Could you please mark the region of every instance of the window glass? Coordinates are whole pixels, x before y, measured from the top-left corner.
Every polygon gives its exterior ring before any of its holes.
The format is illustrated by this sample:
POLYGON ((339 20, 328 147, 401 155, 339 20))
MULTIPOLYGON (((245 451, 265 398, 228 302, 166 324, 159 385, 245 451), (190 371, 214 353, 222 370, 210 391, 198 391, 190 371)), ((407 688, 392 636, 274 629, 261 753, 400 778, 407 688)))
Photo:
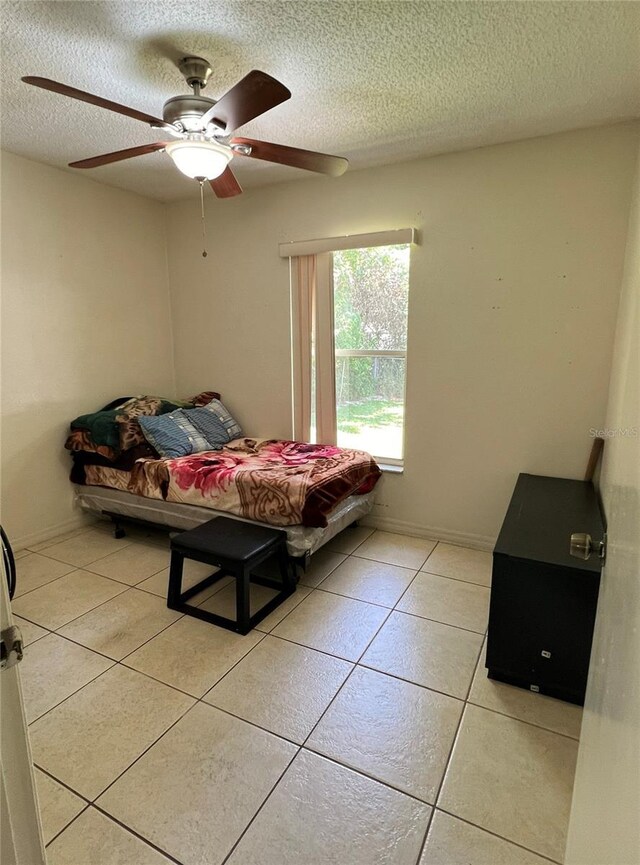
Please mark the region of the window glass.
POLYGON ((338 441, 339 446, 363 449, 382 459, 401 460, 403 455, 403 442, 410 246, 404 245, 337 251, 333 256, 335 348, 336 358, 336 390, 338 441))

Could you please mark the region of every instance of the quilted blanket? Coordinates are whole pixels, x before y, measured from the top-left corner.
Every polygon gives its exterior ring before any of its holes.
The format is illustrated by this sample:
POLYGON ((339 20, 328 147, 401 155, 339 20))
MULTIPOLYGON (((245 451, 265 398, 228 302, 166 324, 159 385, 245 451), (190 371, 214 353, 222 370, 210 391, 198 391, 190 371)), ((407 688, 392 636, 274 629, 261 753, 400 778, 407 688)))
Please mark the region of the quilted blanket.
POLYGON ((353 493, 365 494, 374 488, 382 472, 368 452, 290 441, 243 438, 232 441, 220 451, 202 453, 175 459, 138 459, 130 472, 99 465, 85 465, 85 484, 113 487, 146 497, 207 507, 276 526, 303 525, 311 527, 327 526, 327 516, 338 503, 353 493))

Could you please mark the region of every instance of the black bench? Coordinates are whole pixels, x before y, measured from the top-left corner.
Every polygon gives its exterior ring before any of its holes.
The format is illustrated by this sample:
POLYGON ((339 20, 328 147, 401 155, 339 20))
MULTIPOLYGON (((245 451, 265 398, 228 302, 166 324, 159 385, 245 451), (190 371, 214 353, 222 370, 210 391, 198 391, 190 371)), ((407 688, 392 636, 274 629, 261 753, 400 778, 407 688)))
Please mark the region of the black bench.
POLYGON ((171 560, 167 604, 170 608, 240 633, 245 634, 295 591, 296 581, 293 570, 289 565, 285 532, 223 517, 219 517, 174 537, 171 542, 171 560), (225 576, 235 577, 236 591, 236 620, 226 618, 187 603, 189 599, 225 576), (186 591, 181 591, 184 558, 218 566, 219 570, 186 591), (250 582, 278 590, 278 594, 270 600, 254 615, 250 614, 250 582), (281 581, 260 576, 252 572, 256 567, 273 556, 278 556, 281 581))

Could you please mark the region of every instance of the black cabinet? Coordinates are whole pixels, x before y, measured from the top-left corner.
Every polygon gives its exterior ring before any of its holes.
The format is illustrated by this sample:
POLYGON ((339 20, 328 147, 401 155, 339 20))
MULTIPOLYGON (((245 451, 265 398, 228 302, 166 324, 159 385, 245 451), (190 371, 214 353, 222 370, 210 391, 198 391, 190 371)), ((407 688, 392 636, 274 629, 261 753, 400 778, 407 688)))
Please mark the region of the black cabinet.
POLYGON ((596 552, 586 561, 572 557, 569 552, 570 537, 573 532, 588 532, 597 546, 605 531, 594 486, 589 482, 520 474, 494 552, 486 663, 489 677, 577 704, 583 705, 600 581, 601 561, 596 552))

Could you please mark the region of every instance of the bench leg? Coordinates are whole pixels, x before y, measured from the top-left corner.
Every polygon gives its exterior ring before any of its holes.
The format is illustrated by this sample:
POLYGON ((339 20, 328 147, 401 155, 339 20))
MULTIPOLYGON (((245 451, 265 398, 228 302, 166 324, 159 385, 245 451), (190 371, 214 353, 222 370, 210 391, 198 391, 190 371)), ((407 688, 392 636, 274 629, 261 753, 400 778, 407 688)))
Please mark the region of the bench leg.
POLYGON ((236 619, 238 632, 243 635, 248 633, 250 629, 250 569, 245 567, 240 567, 236 572, 236 619))
POLYGON ((182 592, 182 581, 184 558, 182 554, 172 549, 171 555, 167 606, 173 609, 178 609, 182 592))

